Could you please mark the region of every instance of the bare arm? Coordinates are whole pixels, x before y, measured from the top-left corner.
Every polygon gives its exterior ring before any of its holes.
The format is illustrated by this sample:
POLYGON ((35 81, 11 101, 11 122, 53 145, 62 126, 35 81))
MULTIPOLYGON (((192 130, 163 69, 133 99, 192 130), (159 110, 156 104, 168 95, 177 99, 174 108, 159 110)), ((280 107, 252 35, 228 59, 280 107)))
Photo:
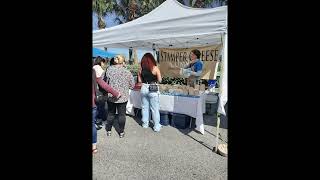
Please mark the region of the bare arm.
POLYGON ((197 76, 201 76, 202 72, 202 70, 200 70, 196 72, 193 71, 192 70, 191 75, 197 76))
POLYGON ((141 73, 141 68, 140 66, 138 73, 138 83, 141 83, 142 82, 141 73))
POLYGON ((183 67, 184 69, 189 68, 190 68, 190 64, 188 64, 183 67))
POLYGON ((120 97, 120 93, 119 92, 115 90, 109 85, 104 81, 100 78, 102 77, 98 78, 96 78, 97 82, 102 88, 108 92, 110 92, 113 96, 118 97, 120 97))

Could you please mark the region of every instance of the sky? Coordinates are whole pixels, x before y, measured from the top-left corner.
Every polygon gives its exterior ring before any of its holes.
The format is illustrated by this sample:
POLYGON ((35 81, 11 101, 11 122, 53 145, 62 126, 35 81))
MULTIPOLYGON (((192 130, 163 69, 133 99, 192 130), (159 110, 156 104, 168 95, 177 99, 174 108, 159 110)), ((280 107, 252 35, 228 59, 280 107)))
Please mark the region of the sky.
MULTIPOLYGON (((129 54, 128 49, 122 48, 108 48, 107 51, 110 52, 118 54, 122 54, 122 55, 126 56, 126 59, 129 59, 129 54)), ((114 13, 110 14, 108 14, 105 18, 105 20, 107 24, 107 28, 118 25, 119 24, 114 23, 114 21, 115 17, 116 17, 114 13)), ((97 23, 98 19, 94 12, 92 15, 93 20, 92 23, 92 29, 94 30, 98 30, 98 28, 97 23)), ((149 52, 153 54, 153 52, 151 51, 149 51, 137 49, 138 62, 139 61, 140 61, 142 57, 145 53, 149 52)))

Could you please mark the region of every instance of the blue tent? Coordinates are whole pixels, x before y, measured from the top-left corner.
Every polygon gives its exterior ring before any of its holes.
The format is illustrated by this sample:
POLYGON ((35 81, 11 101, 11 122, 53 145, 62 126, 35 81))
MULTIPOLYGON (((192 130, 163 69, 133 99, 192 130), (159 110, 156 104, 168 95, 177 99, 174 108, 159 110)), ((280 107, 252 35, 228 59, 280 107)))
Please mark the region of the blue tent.
POLYGON ((105 57, 111 58, 117 55, 117 54, 105 51, 97 48, 93 48, 93 57, 95 57, 99 56, 105 58, 107 58, 105 57))

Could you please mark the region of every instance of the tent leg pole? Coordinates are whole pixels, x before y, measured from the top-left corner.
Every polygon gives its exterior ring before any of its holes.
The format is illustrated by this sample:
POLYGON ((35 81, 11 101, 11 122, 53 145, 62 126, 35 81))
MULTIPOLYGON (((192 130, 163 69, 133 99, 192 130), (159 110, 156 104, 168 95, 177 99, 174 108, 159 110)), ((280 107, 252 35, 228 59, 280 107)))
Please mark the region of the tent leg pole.
POLYGON ((215 152, 217 153, 219 142, 219 133, 220 119, 220 113, 217 113, 217 125, 216 129, 217 127, 216 134, 216 141, 215 152))
MULTIPOLYGON (((221 113, 217 112, 217 125, 216 129, 217 127, 216 133, 217 131, 216 135, 217 133, 216 137, 216 141, 215 152, 217 153, 219 142, 219 134, 220 118, 220 114, 221 113)), ((223 73, 224 71, 223 61, 221 60, 220 64, 221 63, 220 67, 221 65, 220 73, 223 73)), ((225 48, 225 45, 223 39, 223 34, 221 34, 221 41, 222 47, 225 48)), ((222 90, 222 88, 219 83, 219 94, 221 94, 222 90)), ((219 81, 220 83, 220 79, 222 82, 222 78, 220 76, 219 81)), ((223 52, 225 52, 225 51, 223 48, 223 52)), ((221 102, 219 99, 220 104, 221 102)), ((224 57, 223 55, 222 57, 224 57)), ((220 99, 220 97, 218 98, 220 99)))

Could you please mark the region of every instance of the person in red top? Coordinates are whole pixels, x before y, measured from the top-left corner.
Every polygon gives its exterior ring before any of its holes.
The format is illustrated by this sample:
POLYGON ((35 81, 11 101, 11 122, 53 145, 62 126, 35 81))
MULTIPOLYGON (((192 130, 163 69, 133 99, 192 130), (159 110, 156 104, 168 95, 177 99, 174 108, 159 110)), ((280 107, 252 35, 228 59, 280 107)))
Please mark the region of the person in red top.
POLYGON ((93 153, 97 153, 97 149, 96 145, 97 141, 97 130, 95 124, 97 110, 96 101, 97 83, 98 84, 109 93, 111 94, 118 99, 121 95, 118 91, 115 90, 109 85, 100 77, 98 78, 96 77, 96 73, 94 69, 92 69, 92 108, 92 133, 93 131, 92 140, 92 151, 93 153))

